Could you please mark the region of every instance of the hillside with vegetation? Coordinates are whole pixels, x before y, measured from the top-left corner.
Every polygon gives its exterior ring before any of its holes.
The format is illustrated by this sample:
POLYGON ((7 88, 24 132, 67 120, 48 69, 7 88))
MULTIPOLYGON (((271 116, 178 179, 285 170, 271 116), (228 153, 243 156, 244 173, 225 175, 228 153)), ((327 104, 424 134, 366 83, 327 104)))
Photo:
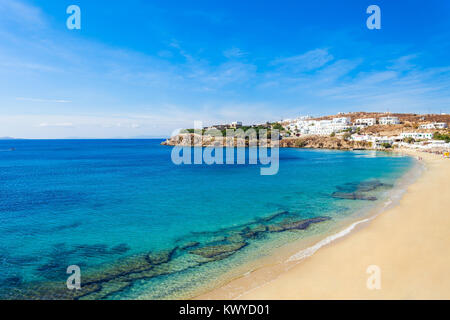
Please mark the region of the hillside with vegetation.
MULTIPOLYGON (((278 130, 280 134, 279 146, 289 148, 314 148, 350 150, 361 149, 372 149, 377 148, 388 149, 393 146, 392 142, 382 140, 386 138, 394 138, 398 141, 413 144, 418 141, 410 137, 398 139, 404 133, 417 132, 426 133, 435 140, 450 143, 450 132, 449 128, 441 129, 421 129, 420 125, 436 123, 445 123, 450 126, 450 115, 444 114, 429 114, 425 115, 415 114, 364 112, 352 112, 307 119, 312 121, 331 120, 338 118, 348 118, 352 124, 341 130, 327 135, 303 134, 293 135, 289 128, 289 124, 298 120, 274 122, 257 125, 239 126, 238 128, 245 132, 250 129, 254 130, 258 139, 263 128, 270 138, 272 130, 278 130), (379 124, 379 119, 386 116, 399 118, 400 124, 384 125, 379 124), (376 124, 368 126, 354 125, 357 119, 367 119, 372 118, 378 119, 376 124), (364 137, 366 140, 359 140, 354 137, 364 137)), ((163 142, 162 145, 227 146, 249 146, 249 138, 240 139, 236 137, 228 139, 224 137, 235 129, 230 125, 220 125, 202 129, 200 132, 190 128, 183 133, 170 138, 163 142), (211 130, 215 130, 216 136, 209 134, 211 130), (217 134, 222 135, 218 138, 217 134)))

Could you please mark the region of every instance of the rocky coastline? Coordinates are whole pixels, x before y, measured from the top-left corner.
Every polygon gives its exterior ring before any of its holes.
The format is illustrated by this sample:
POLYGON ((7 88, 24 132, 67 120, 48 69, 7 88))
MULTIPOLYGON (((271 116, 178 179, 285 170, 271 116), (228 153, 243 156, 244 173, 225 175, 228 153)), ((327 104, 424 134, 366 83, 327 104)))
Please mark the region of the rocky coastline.
MULTIPOLYGON (((346 139, 342 137, 320 136, 303 136, 305 137, 291 138, 285 138, 274 142, 267 139, 266 146, 277 146, 281 148, 301 148, 322 149, 345 150, 373 150, 372 143, 364 141, 355 141, 346 139)), ((214 147, 218 146, 229 147, 249 147, 249 140, 233 138, 208 136, 189 133, 184 134, 180 134, 170 138, 161 143, 161 145, 170 146, 185 146, 208 147, 214 147)))

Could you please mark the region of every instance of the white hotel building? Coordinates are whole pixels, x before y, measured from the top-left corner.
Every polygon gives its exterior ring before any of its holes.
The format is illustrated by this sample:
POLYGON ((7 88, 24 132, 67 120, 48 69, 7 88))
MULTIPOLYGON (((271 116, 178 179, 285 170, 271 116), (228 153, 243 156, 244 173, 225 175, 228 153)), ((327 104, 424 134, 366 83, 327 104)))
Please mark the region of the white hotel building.
POLYGON ((444 129, 448 127, 447 123, 443 122, 437 122, 433 123, 423 124, 418 127, 421 129, 444 129))
POLYGON ((433 133, 415 132, 409 132, 407 133, 401 133, 400 136, 402 139, 407 138, 412 138, 415 140, 429 140, 433 138, 433 133))
POLYGON ((398 117, 386 116, 388 117, 383 117, 379 118, 379 124, 384 125, 391 125, 400 124, 400 121, 398 117))
POLYGON ((329 135, 351 128, 351 119, 347 117, 343 117, 339 118, 335 118, 332 120, 309 120, 309 118, 301 118, 284 127, 288 130, 294 135, 329 135))
POLYGON ((376 118, 364 118, 362 119, 356 119, 355 121, 355 125, 358 126, 372 126, 376 124, 377 122, 376 118))

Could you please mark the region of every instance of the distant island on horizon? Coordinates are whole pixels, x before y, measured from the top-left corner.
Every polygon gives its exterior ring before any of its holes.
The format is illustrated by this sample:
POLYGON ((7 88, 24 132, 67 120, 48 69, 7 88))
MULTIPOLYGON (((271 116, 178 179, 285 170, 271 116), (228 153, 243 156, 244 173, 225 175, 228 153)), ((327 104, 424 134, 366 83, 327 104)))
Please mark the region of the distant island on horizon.
POLYGON ((0 137, 0 140, 21 140, 23 139, 11 137, 5 136, 7 137, 0 137))

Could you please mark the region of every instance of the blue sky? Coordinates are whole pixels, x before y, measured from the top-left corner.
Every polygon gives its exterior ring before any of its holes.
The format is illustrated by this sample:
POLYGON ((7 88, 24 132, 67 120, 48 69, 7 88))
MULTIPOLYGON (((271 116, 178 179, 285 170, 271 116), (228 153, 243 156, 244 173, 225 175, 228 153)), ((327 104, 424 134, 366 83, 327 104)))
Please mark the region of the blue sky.
POLYGON ((196 119, 207 125, 238 120, 248 123, 307 115, 319 115, 351 111, 381 111, 427 113, 450 112, 450 2, 445 0, 351 1, 161 1, 134 0, 120 1, 86 0, 0 0, 0 136, 32 138, 168 136, 176 128, 191 127, 196 119), (66 8, 73 4, 79 5, 82 14, 81 30, 67 30, 66 25, 66 8), (366 26, 366 7, 376 3, 381 9, 381 30, 369 30, 366 26))

